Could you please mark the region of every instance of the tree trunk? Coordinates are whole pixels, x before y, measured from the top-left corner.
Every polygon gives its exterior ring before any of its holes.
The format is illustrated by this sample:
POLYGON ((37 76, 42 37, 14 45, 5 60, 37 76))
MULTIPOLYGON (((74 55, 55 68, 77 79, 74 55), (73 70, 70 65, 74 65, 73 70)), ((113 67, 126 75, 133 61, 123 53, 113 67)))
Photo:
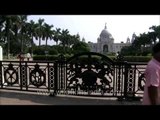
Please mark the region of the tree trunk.
POLYGON ((31 58, 33 55, 33 37, 32 35, 31 46, 31 58))
POLYGON ((22 33, 21 40, 21 52, 23 53, 24 52, 23 49, 23 35, 22 33))
POLYGON ((47 48, 48 41, 46 38, 46 46, 47 48))
POLYGON ((39 46, 41 46, 41 38, 39 38, 39 46))
POLYGON ((8 33, 7 38, 8 46, 7 50, 8 48, 7 53, 7 58, 10 59, 10 35, 8 33))

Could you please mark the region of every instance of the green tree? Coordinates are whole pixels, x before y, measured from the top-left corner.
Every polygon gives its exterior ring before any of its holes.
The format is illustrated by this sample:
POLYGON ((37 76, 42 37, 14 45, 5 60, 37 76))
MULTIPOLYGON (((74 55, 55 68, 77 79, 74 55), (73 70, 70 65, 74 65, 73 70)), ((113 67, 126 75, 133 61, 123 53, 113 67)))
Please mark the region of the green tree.
POLYGON ((62 30, 62 32, 60 38, 61 43, 64 48, 66 45, 67 45, 69 36, 69 32, 67 28, 66 30, 62 30))
POLYGON ((46 40, 46 47, 48 45, 48 41, 49 39, 52 40, 53 38, 53 30, 52 29, 53 25, 49 25, 46 23, 44 23, 44 29, 42 30, 44 30, 42 38, 46 40))
POLYGON ((72 46, 73 54, 77 54, 83 52, 89 52, 90 50, 90 48, 88 44, 84 42, 79 41, 79 42, 75 44, 72 46))
POLYGON ((21 52, 24 52, 24 43, 27 38, 28 38, 26 25, 27 17, 27 15, 20 15, 19 18, 20 18, 19 23, 19 36, 21 43, 21 52))
POLYGON ((38 24, 34 24, 36 23, 32 20, 31 21, 27 23, 27 33, 29 36, 30 41, 31 51, 30 50, 32 56, 33 54, 33 46, 35 46, 34 42, 34 38, 38 37, 37 36, 37 32, 36 34, 37 31, 36 30, 38 26, 38 24))
POLYGON ((39 19, 37 25, 38 23, 37 31, 37 35, 39 39, 39 46, 41 46, 41 40, 43 35, 44 29, 44 25, 43 27, 44 23, 44 19, 39 19))
POLYGON ((3 23, 4 27, 3 25, 4 29, 3 28, 4 32, 4 37, 3 37, 5 42, 7 42, 7 58, 10 58, 10 47, 11 39, 11 35, 15 34, 14 33, 12 29, 13 25, 14 22, 17 21, 17 16, 15 15, 3 15, 5 16, 1 16, 1 26, 3 23))
POLYGON ((157 36, 155 32, 148 32, 148 37, 149 37, 151 44, 153 42, 155 45, 156 43, 157 36))
POLYGON ((154 31, 155 33, 155 35, 159 40, 160 43, 160 25, 158 26, 153 26, 148 29, 150 29, 154 31))
POLYGON ((60 28, 56 28, 56 30, 53 30, 53 35, 54 33, 53 39, 56 43, 57 46, 58 44, 59 39, 60 41, 61 29, 60 28))

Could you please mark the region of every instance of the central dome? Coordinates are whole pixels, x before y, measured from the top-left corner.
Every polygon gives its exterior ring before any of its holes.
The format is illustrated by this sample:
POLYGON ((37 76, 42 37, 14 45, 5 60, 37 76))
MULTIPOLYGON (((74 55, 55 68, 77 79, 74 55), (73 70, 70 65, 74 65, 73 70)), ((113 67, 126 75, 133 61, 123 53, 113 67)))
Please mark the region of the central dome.
POLYGON ((107 38, 112 38, 112 36, 108 31, 106 26, 105 24, 105 28, 101 31, 100 36, 100 37, 107 38))
POLYGON ((103 29, 100 35, 101 36, 111 36, 111 34, 105 29, 103 29))

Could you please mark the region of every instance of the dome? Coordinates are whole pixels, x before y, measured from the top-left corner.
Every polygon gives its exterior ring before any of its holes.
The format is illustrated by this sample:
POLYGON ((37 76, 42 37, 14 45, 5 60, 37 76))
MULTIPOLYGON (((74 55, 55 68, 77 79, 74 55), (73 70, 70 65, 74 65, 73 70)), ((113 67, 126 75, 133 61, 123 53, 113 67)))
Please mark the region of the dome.
POLYGON ((100 35, 101 36, 111 36, 111 34, 105 29, 103 29, 100 35))
POLYGON ((108 31, 106 26, 105 24, 105 28, 101 31, 100 36, 106 38, 114 38, 112 36, 108 31))

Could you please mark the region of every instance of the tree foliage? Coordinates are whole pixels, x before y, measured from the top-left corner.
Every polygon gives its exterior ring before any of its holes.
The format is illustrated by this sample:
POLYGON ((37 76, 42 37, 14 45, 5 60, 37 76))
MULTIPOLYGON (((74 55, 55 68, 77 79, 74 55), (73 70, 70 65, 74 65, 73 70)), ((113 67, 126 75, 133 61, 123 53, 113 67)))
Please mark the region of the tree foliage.
MULTIPOLYGON (((20 52, 26 53, 29 52, 32 54, 36 54, 41 55, 48 53, 46 54, 61 54, 59 53, 68 54, 73 54, 73 49, 72 49, 74 45, 80 42, 80 38, 79 34, 73 35, 70 34, 68 29, 64 29, 58 28, 54 29, 54 27, 55 26, 47 24, 43 18, 38 18, 40 19, 36 22, 32 20, 28 21, 27 20, 28 15, 0 15, 0 45, 3 47, 4 55, 7 55, 9 59, 10 54, 16 55, 20 52), (53 40, 56 44, 57 45, 49 46, 48 44, 48 40, 53 40), (45 46, 40 44, 42 40, 46 42, 45 46), (35 40, 39 41, 38 45, 35 44, 35 40)), ((82 49, 88 49, 86 45, 81 45, 82 49)), ((84 37, 83 40, 84 42, 84 37)))
POLYGON ((81 41, 77 43, 72 46, 73 54, 75 54, 83 52, 89 52, 90 50, 89 45, 87 43, 83 42, 82 43, 81 41))
POLYGON ((160 26, 153 26, 148 29, 153 31, 149 31, 148 33, 143 33, 138 36, 136 36, 134 41, 133 42, 131 46, 122 48, 121 53, 122 51, 123 55, 140 55, 145 56, 151 54, 151 49, 155 43, 156 44, 158 42, 160 42, 160 26))

